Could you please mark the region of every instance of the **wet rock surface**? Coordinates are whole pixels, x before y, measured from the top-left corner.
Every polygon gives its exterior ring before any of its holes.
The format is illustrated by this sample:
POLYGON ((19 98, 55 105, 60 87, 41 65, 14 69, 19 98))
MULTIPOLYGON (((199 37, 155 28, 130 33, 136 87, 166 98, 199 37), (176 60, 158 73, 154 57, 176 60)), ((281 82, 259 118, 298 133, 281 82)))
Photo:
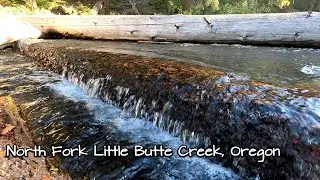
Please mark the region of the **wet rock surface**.
MULTIPOLYGON (((133 156, 132 148, 137 145, 149 148, 162 145, 172 148, 182 144, 179 137, 175 137, 155 126, 150 122, 133 117, 122 118, 120 109, 103 102, 98 98, 92 97, 56 73, 40 70, 25 59, 27 58, 13 52, 1 54, 1 69, 0 80, 3 85, 11 88, 2 88, 0 93, 10 95, 16 100, 31 132, 34 142, 47 152, 47 160, 50 171, 59 172, 67 170, 73 179, 138 179, 142 178, 155 179, 175 179, 179 178, 192 179, 240 179, 232 171, 200 158, 180 158, 175 156, 170 158, 154 157, 139 157, 133 156), (110 146, 118 145, 129 150, 129 156, 121 157, 115 155, 93 156, 95 144, 99 154, 103 154, 105 146, 110 146), (59 154, 51 157, 51 147, 60 147, 67 148, 84 148, 88 155, 63 156, 59 154)), ((13 173, 8 172, 5 165, 2 172, 6 180, 19 174, 23 174, 22 178, 28 178, 32 176, 36 179, 41 179, 13 168, 13 173)), ((20 162, 21 158, 10 158, 9 162, 13 160, 20 162)), ((42 158, 34 158, 39 162, 42 158)), ((49 179, 52 177, 43 177, 49 179)))
POLYGON ((31 148, 36 146, 31 137, 29 129, 27 127, 27 123, 20 117, 17 106, 14 101, 12 97, 8 96, 0 96, 0 160, 0 178, 5 180, 8 179, 49 179, 66 180, 71 179, 68 174, 64 173, 57 173, 57 171, 52 171, 52 167, 48 158, 42 157, 37 157, 32 153, 28 153, 28 157, 20 157, 6 156, 7 146, 10 146, 13 150, 15 145, 17 149, 18 148, 31 148))
MULTIPOLYGON (((51 148, 55 146, 62 146, 66 148, 75 148, 79 143, 85 147, 92 148, 94 143, 99 143, 102 145, 127 144, 128 149, 132 149, 132 143, 123 141, 115 135, 112 139, 105 139, 106 134, 100 132, 105 132, 113 127, 94 122, 93 116, 84 103, 73 101, 55 93, 52 89, 43 85, 49 82, 53 83, 61 78, 55 74, 46 72, 36 68, 33 64, 24 57, 9 50, 1 51, 0 58, 0 166, 0 179, 51 179, 64 180, 71 179, 70 175, 75 179, 80 179, 92 177, 100 178, 108 172, 115 172, 109 178, 121 175, 121 167, 130 163, 134 158, 132 155, 128 157, 99 157, 95 158, 73 157, 51 156, 51 148), (47 157, 35 157, 33 153, 29 153, 28 157, 5 157, 6 145, 15 145, 20 148, 31 148, 36 145, 47 151, 47 157), (9 126, 13 127, 4 134, 1 133, 9 126), (64 170, 68 170, 69 174, 64 170)), ((97 152, 101 153, 101 149, 97 152)))
MULTIPOLYGON (((102 52, 82 49, 67 43, 52 43, 44 41, 39 43, 20 43, 17 47, 21 53, 33 59, 36 64, 46 69, 66 76, 74 83, 85 89, 91 94, 120 107, 130 115, 148 119, 167 131, 181 136, 184 140, 200 147, 206 147, 213 145, 219 146, 226 155, 222 158, 211 158, 215 162, 222 162, 224 166, 230 167, 243 178, 256 177, 263 179, 316 179, 320 176, 319 169, 319 141, 320 134, 319 125, 319 114, 312 112, 307 117, 312 121, 304 122, 304 116, 299 114, 304 109, 294 109, 295 106, 288 106, 289 99, 299 97, 302 89, 290 89, 284 90, 286 95, 279 95, 282 90, 270 85, 255 81, 239 78, 235 75, 225 73, 214 69, 167 60, 122 53, 102 52), (259 157, 234 157, 228 153, 233 146, 258 149, 281 148, 281 157, 266 157, 265 162, 259 163, 259 157), (284 113, 283 108, 292 108, 289 113, 284 113)), ((318 91, 309 91, 303 95, 319 102, 318 91)))
MULTIPOLYGON (((127 148, 132 152, 132 147, 133 147, 132 143, 123 141, 119 136, 111 133, 112 124, 108 126, 94 121, 93 116, 88 110, 85 104, 80 102, 75 102, 62 96, 57 96, 57 94, 47 87, 43 87, 34 92, 38 96, 32 95, 39 98, 30 103, 22 102, 21 108, 24 117, 29 120, 30 128, 32 131, 35 143, 46 149, 49 155, 52 153, 52 147, 57 147, 61 146, 65 149, 76 149, 80 144, 83 148, 87 148, 85 152, 90 153, 90 158, 84 155, 80 156, 77 154, 73 156, 63 156, 60 154, 54 157, 51 156, 53 162, 55 166, 68 171, 73 179, 94 178, 103 179, 107 172, 111 172, 115 171, 114 176, 110 176, 109 178, 113 178, 121 172, 121 168, 131 163, 135 158, 131 152, 131 156, 123 157, 112 156, 104 157, 93 157, 92 152, 95 144, 99 144, 97 153, 103 154, 103 150, 102 145, 107 146, 120 145, 127 148)), ((26 93, 16 99, 26 99, 30 94, 26 93)))
MULTIPOLYGON (((37 157, 32 153, 28 153, 28 157, 13 157, 11 154, 8 158, 6 155, 6 144, 12 147, 17 146, 17 148, 32 148, 36 145, 32 138, 32 133, 25 119, 21 117, 20 107, 14 96, 18 94, 23 94, 23 92, 31 91, 39 84, 25 78, 25 76, 30 74, 35 69, 29 61, 28 61, 22 56, 9 49, 0 51, 0 179, 49 179, 66 180, 71 179, 70 176, 61 169, 55 168, 51 162, 50 158, 42 157, 37 157)), ((24 100, 30 99, 30 96, 24 100)))

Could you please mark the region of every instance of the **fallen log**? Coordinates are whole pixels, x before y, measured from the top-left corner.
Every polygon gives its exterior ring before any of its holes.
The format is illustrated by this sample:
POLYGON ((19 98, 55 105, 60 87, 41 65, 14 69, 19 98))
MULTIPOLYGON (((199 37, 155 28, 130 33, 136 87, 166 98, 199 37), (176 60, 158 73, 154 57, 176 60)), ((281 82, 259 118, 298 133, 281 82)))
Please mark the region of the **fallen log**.
POLYGON ((15 18, 11 17, 10 18, 6 17, 4 18, 0 18, 0 46, 1 50, 3 48, 1 45, 14 42, 15 41, 22 39, 33 38, 37 38, 41 35, 41 31, 33 27, 29 24, 17 21, 16 20, 15 18))
MULTIPOLYGON (((299 46, 320 47, 320 33, 318 30, 320 27, 320 13, 314 12, 311 16, 307 16, 305 12, 300 13, 274 14, 227 15, 199 15, 195 16, 177 15, 168 16, 164 15, 145 15, 133 16, 121 15, 99 16, 16 16, 17 20, 29 23, 41 30, 45 34, 52 34, 78 38, 86 38, 110 40, 158 41, 188 42, 207 43, 233 43, 263 45, 278 45, 299 46)), ((6 17, 0 17, 1 19, 6 17)))

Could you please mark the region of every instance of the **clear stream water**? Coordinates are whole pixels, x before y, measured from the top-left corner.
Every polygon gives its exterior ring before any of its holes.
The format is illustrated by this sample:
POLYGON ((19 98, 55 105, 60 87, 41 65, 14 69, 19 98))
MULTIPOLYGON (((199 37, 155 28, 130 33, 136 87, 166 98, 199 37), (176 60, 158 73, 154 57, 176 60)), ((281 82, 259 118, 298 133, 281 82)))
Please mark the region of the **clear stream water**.
MULTIPOLYGON (((0 55, 0 95, 7 95, 11 94, 19 104, 26 108, 30 118, 33 121, 32 128, 39 139, 45 142, 49 141, 53 142, 43 146, 56 145, 62 142, 65 147, 74 147, 79 144, 83 147, 87 148, 89 153, 94 151, 91 149, 96 145, 102 149, 100 146, 109 145, 119 145, 130 148, 134 145, 140 145, 146 147, 150 147, 154 145, 163 145, 174 150, 184 144, 179 137, 174 136, 168 132, 162 130, 151 122, 141 119, 125 117, 121 117, 121 110, 114 106, 107 104, 99 99, 91 96, 59 75, 41 70, 35 67, 23 57, 17 54, 9 52, 5 54, 0 55), (80 125, 84 133, 75 136, 72 131, 68 134, 69 126, 76 129, 78 125, 72 126, 75 124, 80 125), (83 105, 88 110, 86 113, 83 109, 83 105)), ((129 165, 125 166, 126 163, 115 165, 118 169, 104 168, 103 165, 107 167, 112 165, 106 165, 102 161, 107 158, 100 157, 96 158, 88 155, 84 158, 78 157, 67 157, 62 161, 67 170, 71 171, 72 177, 76 177, 86 176, 90 178, 105 179, 141 178, 170 179, 239 179, 239 177, 230 170, 202 158, 194 157, 185 157, 181 158, 175 154, 171 157, 143 157, 133 160, 129 165), (83 173, 76 174, 80 169, 83 173)), ((111 164, 116 163, 111 161, 105 161, 111 164)))
MULTIPOLYGON (((56 74, 39 69, 20 55, 9 51, 0 55, 0 95, 12 95, 24 110, 31 123, 31 128, 37 136, 36 142, 42 143, 47 149, 52 145, 62 144, 66 147, 74 147, 80 144, 91 152, 94 145, 101 148, 105 145, 120 145, 129 149, 136 145, 141 145, 145 147, 150 147, 154 145, 161 145, 175 149, 182 145, 188 143, 183 141, 173 133, 164 130, 156 123, 136 118, 125 116, 122 110, 95 97, 91 96, 85 91, 61 76, 56 74)), ((230 170, 203 158, 194 157, 182 158, 175 154, 171 157, 137 157, 124 158, 114 157, 110 158, 87 156, 63 158, 62 163, 72 176, 76 178, 85 176, 90 178, 105 179, 121 179, 125 178, 132 179, 142 178, 163 179, 240 179, 237 175, 230 170)), ((296 116, 301 122, 294 124, 293 128, 300 129, 304 124, 307 128, 302 128, 302 132, 306 137, 308 143, 320 143, 319 137, 310 136, 308 129, 320 127, 320 100, 319 95, 314 97, 294 97, 289 101, 277 103, 285 115, 291 117, 296 116)), ((273 65, 275 69, 285 65, 285 69, 295 66, 285 78, 291 78, 290 83, 295 83, 294 78, 299 76, 297 82, 302 80, 318 86, 319 77, 309 77, 301 74, 293 76, 292 72, 298 73, 296 65, 298 61, 282 60, 283 65, 268 62, 264 67, 273 65)), ((239 73, 249 72, 247 76, 256 71, 253 61, 246 60, 246 64, 241 61, 239 66, 234 66, 235 61, 222 61, 228 67, 234 67, 233 71, 237 72, 237 68, 243 69, 239 73), (244 65, 250 63, 250 66, 244 65)), ((313 50, 296 50, 281 48, 269 48, 268 51, 278 51, 299 53, 301 57, 313 50)), ((282 82, 283 78, 278 78, 285 70, 273 70, 276 75, 271 76, 282 82)), ((262 59, 266 57, 273 59, 267 54, 253 55, 252 59, 262 59)), ((284 89, 283 94, 274 94, 275 98, 280 98, 287 93, 284 89)), ((311 60, 315 64, 320 62, 317 57, 311 60)), ((257 73, 258 76, 265 73, 265 69, 261 69, 261 73, 257 73)), ((220 66, 220 59, 215 66, 220 66)), ((226 59, 226 53, 222 59, 226 59)))

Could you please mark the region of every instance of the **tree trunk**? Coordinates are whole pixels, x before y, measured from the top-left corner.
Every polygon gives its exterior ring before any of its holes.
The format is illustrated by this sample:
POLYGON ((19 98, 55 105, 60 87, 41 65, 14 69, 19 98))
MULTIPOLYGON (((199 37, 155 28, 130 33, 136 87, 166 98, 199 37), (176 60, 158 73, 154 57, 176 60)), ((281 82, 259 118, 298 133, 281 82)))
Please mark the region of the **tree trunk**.
POLYGON ((17 17, 18 20, 24 21, 32 24, 45 33, 51 32, 66 36, 81 38, 87 38, 111 40, 160 41, 188 42, 209 43, 232 43, 249 44, 306 46, 320 47, 320 13, 314 12, 309 18, 304 11, 303 13, 273 14, 228 15, 213 15, 185 16, 181 15, 169 16, 156 16, 152 15, 138 16, 126 16, 122 15, 112 16, 31 16, 17 17))
POLYGON ((92 9, 92 13, 93 15, 97 15, 101 14, 101 10, 104 8, 105 4, 105 2, 103 1, 97 1, 92 9))

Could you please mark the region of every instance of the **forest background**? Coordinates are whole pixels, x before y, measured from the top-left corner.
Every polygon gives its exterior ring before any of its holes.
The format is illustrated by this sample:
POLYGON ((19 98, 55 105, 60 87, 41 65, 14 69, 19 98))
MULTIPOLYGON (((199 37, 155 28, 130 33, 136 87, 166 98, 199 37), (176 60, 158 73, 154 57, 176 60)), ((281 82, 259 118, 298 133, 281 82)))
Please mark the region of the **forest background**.
POLYGON ((0 0, 0 13, 13 14, 22 14, 50 13, 64 15, 72 14, 83 15, 103 14, 108 15, 127 15, 142 14, 140 15, 151 14, 167 15, 178 14, 196 15, 205 14, 237 14, 260 13, 279 13, 303 11, 320 11, 320 0, 0 0))

